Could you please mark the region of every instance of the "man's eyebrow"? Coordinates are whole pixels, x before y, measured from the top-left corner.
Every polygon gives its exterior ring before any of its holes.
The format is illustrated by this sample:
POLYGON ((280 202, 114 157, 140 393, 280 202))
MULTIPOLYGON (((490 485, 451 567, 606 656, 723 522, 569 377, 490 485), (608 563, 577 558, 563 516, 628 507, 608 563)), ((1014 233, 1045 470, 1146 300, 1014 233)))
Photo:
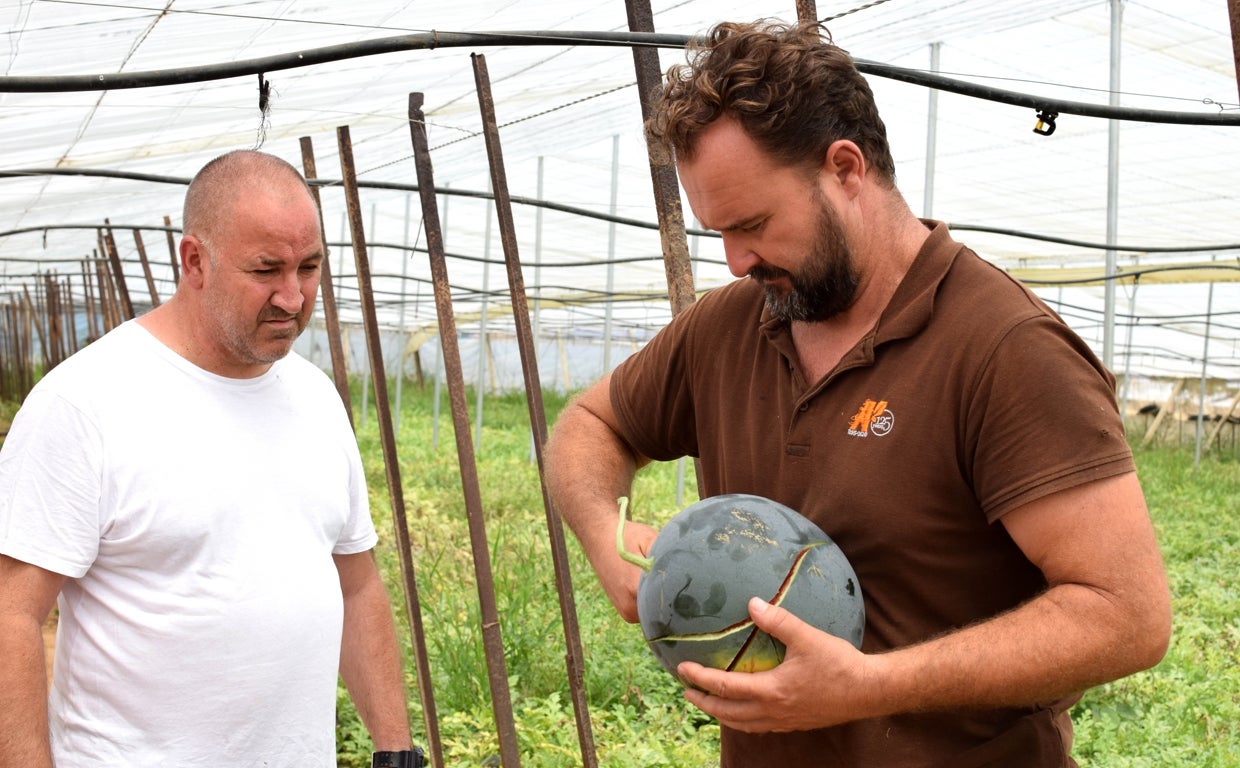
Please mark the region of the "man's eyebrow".
POLYGON ((715 231, 721 232, 732 231, 746 228, 755 224, 766 218, 766 214, 757 214, 746 217, 716 228, 715 231))
MULTIPOLYGON (((262 254, 256 255, 256 262, 262 266, 281 266, 285 263, 285 259, 262 254)), ((321 261, 326 258, 326 254, 322 250, 318 250, 297 260, 298 264, 316 260, 321 261)))

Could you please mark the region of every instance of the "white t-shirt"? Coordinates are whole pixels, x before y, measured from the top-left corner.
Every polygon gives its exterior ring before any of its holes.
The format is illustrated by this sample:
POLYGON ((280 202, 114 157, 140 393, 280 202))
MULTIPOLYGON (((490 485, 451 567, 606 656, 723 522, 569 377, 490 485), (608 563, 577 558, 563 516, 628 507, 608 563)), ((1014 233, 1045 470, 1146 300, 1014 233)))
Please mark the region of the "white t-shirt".
POLYGON ((0 553, 70 577, 59 598, 60 621, 49 710, 54 756, 61 766, 335 766, 334 713, 343 612, 339 578, 331 555, 364 552, 376 544, 358 448, 341 403, 326 375, 299 356, 289 355, 255 379, 228 379, 205 372, 171 351, 135 322, 126 323, 52 370, 28 397, 15 419, 0 458, 0 553))

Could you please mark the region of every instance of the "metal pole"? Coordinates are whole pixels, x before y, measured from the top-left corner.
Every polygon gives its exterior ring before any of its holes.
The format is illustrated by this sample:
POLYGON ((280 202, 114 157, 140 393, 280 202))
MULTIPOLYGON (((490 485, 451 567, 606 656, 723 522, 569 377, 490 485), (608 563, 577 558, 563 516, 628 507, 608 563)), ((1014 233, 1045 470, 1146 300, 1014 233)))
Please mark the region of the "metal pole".
MULTIPOLYGON (((607 298, 605 308, 603 336, 603 370, 604 374, 611 370, 611 346, 614 305, 612 297, 614 292, 617 224, 614 220, 609 223, 608 254, 608 262, 606 272, 606 288, 607 298)), ((612 163, 609 214, 617 216, 619 176, 619 156, 620 136, 614 133, 612 143, 612 163)))
POLYGON ((123 313, 123 320, 133 319, 135 315, 125 279, 123 268, 116 245, 109 220, 105 218, 105 228, 103 238, 113 271, 113 280, 119 299, 119 306, 123 313))
POLYGON ((1205 414, 1205 405, 1207 385, 1208 352, 1209 348, 1214 290, 1214 283, 1210 282, 1208 289, 1206 319, 1203 348, 1203 354, 1199 398, 1198 417, 1196 423, 1195 447, 1194 456, 1194 468, 1199 464, 1201 453, 1205 414))
MULTIPOLYGON (((363 375, 361 390, 362 399, 360 424, 365 427, 369 408, 370 382, 372 371, 372 366, 365 366, 362 371, 363 375)), ((371 226, 370 230, 371 236, 375 236, 376 230, 375 223, 375 207, 372 202, 371 211, 371 226)), ((380 343, 377 335, 372 339, 369 334, 365 336, 368 349, 372 343, 380 343)), ((355 246, 355 261, 357 256, 357 250, 355 246)), ((359 275, 359 289, 360 287, 360 273, 359 275)))
POLYGON ((492 214, 493 202, 487 200, 484 230, 482 284, 478 340, 478 355, 476 367, 475 401, 475 428, 474 433, 475 449, 480 451, 482 447, 482 433, 484 417, 484 403, 485 381, 487 373, 487 346, 489 295, 489 282, 492 214))
POLYGON ((1240 0, 1228 0, 1229 19, 1232 36, 1233 48, 1233 57, 1237 79, 1237 83, 1238 93, 1240 93, 1240 0))
MULTIPOLYGON (((323 241, 324 255, 320 267, 320 285, 321 299, 332 367, 333 381, 349 420, 350 426, 353 427, 353 416, 348 378, 348 364, 345 357, 337 308, 336 293, 330 261, 330 253, 327 249, 325 229, 319 185, 310 185, 310 190, 319 213, 320 234, 323 241)), ((316 162, 311 137, 300 137, 300 143, 304 173, 307 179, 317 179, 316 162)))
POLYGON ((132 231, 144 276, 153 307, 158 307, 160 304, 160 297, 156 287, 155 282, 147 256, 142 236, 140 230, 135 228, 132 231))
POLYGON ((422 209, 444 357, 446 365, 463 494, 466 510, 482 623, 482 636, 502 764, 508 768, 519 768, 520 759, 499 619, 496 604, 475 454, 470 436, 463 372, 455 329, 451 292, 436 208, 433 175, 422 107, 424 94, 411 92, 409 100, 409 121, 422 209))
MULTIPOLYGON (((1107 245, 1114 245, 1118 238, 1119 157, 1120 125, 1119 120, 1109 120, 1108 126, 1107 236, 1107 245)), ((1113 277, 1116 273, 1117 251, 1109 248, 1106 253, 1104 297, 1103 364, 1113 371, 1114 361, 1115 286, 1113 277)), ((1122 16, 1123 0, 1111 0, 1110 72, 1109 101, 1112 106, 1119 105, 1122 16)))
POLYGON ((1135 327, 1137 319, 1135 298, 1139 287, 1140 276, 1138 274, 1134 279, 1132 290, 1129 300, 1129 317, 1127 325, 1127 334, 1125 351, 1124 378, 1120 403, 1121 420, 1127 418, 1128 397, 1132 370, 1132 349, 1135 327))
MULTIPOLYGON (((669 150, 648 137, 647 145, 659 225, 670 304, 674 316, 696 300, 680 198, 680 189, 673 158, 669 150)), ((662 77, 657 49, 634 45, 633 52, 643 122, 651 116, 654 100, 662 85, 662 77)), ((654 32, 653 16, 649 0, 625 0, 629 29, 634 32, 654 32)))
POLYGON ((597 764, 584 681, 584 664, 570 571, 562 523, 553 506, 545 481, 545 467, 542 448, 547 439, 547 425, 535 350, 513 219, 489 78, 484 55, 473 54, 473 62, 478 96, 483 120, 483 131, 491 166, 492 184, 508 276, 513 315, 521 358, 531 425, 536 434, 535 444, 546 517, 568 654, 566 658, 571 693, 575 708, 579 739, 584 765, 592 767, 597 764))
MULTIPOLYGON (((405 354, 408 343, 408 334, 405 327, 407 297, 406 292, 408 266, 410 259, 410 252, 406 249, 402 254, 402 266, 400 288, 399 323, 398 327, 404 340, 401 346, 398 369, 396 380, 396 394, 395 409, 397 416, 394 425, 398 436, 402 410, 402 395, 403 381, 405 377, 405 354)), ((403 243, 407 249, 409 245, 409 235, 411 219, 411 209, 412 193, 406 193, 405 200, 404 233, 403 243)))
MULTIPOLYGON (((541 293, 542 232, 543 220, 543 206, 536 206, 535 215, 534 258, 534 288, 535 292, 532 313, 532 334, 534 346, 535 362, 537 362, 537 353, 541 337, 540 327, 541 293)), ((539 201, 543 201, 544 189, 544 156, 539 156, 537 162, 536 187, 536 197, 539 201)), ((538 448, 534 429, 531 426, 530 437, 530 450, 529 455, 531 463, 536 461, 538 448)))
MULTIPOLYGON (((439 428, 441 405, 441 393, 442 383, 440 373, 444 366, 443 349, 443 328, 440 327, 440 344, 436 345, 436 356, 434 390, 432 434, 432 450, 437 450, 439 438, 439 428)), ((449 204, 452 196, 445 193, 442 197, 442 226, 440 238, 441 246, 446 250, 446 234, 448 230, 449 218, 449 204)), ((450 188, 450 184, 445 184, 444 189, 450 188)))
POLYGON ((163 218, 165 228, 165 232, 169 253, 174 285, 179 285, 180 274, 179 269, 179 259, 173 233, 171 229, 171 218, 166 214, 163 218))
MULTIPOLYGON (((680 195, 680 187, 671 150, 647 136, 647 147, 661 240, 670 307, 674 317, 696 301, 692 265, 689 255, 680 195)), ((643 122, 652 117, 654 101, 662 86, 662 74, 657 50, 648 47, 634 46, 633 53, 643 122)), ((626 13, 630 32, 654 32, 654 26, 650 0, 626 0, 626 13)), ((807 15, 817 17, 810 0, 802 0, 798 9, 801 19, 807 15)), ((695 462, 695 471, 698 481, 698 488, 702 488, 700 462, 695 462)))
MULTIPOLYGON (((926 154, 923 199, 923 218, 933 218, 933 203, 936 168, 937 150, 938 89, 928 88, 928 107, 926 154)), ((940 71, 941 42, 935 42, 930 45, 930 71, 936 73, 940 71)))
POLYGON ((417 587, 403 493, 403 488, 386 386, 386 378, 365 239, 350 134, 347 125, 337 128, 339 152, 357 274, 362 314, 375 390, 376 413, 382 446, 397 549, 404 586, 407 613, 413 638, 415 659, 429 746, 438 766, 443 765, 436 710, 431 685, 431 675, 417 587))
POLYGON ((91 279, 90 268, 92 261, 85 259, 81 262, 84 291, 84 308, 87 324, 86 330, 88 343, 100 336, 98 318, 96 317, 93 284, 91 279))
MULTIPOLYGON (((532 327, 535 341, 540 340, 541 279, 543 236, 543 214, 545 209, 541 206, 537 206, 535 212, 534 259, 534 291, 532 327)), ((539 201, 543 201, 544 191, 544 179, 545 173, 543 156, 539 156, 537 163, 536 196, 539 201)))

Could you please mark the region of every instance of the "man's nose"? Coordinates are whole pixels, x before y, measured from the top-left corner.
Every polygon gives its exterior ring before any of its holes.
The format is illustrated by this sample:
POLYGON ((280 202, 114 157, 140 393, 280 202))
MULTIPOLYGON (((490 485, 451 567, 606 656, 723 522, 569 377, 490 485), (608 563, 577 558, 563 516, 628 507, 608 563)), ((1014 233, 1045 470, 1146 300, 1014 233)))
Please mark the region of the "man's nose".
POLYGON ((272 304, 278 308, 290 314, 298 314, 302 308, 304 301, 304 297, 301 290, 301 283, 295 271, 294 272, 282 279, 278 288, 272 296, 272 304))
POLYGON ((746 239, 724 233, 722 237, 726 261, 730 271, 735 277, 743 277, 749 274, 750 269, 761 261, 760 257, 750 248, 746 239))

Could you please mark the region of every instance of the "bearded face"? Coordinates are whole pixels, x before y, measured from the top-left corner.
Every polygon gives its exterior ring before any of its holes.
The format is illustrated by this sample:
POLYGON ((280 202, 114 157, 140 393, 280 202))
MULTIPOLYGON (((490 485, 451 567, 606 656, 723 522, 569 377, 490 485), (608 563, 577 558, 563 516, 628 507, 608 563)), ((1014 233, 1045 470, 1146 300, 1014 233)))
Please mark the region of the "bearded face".
POLYGON ((767 307, 775 316, 787 322, 796 321, 813 322, 826 320, 847 310, 855 299, 859 281, 850 251, 837 215, 828 202, 815 190, 818 212, 814 239, 805 260, 795 272, 761 264, 756 265, 749 270, 749 276, 763 285, 767 307))

